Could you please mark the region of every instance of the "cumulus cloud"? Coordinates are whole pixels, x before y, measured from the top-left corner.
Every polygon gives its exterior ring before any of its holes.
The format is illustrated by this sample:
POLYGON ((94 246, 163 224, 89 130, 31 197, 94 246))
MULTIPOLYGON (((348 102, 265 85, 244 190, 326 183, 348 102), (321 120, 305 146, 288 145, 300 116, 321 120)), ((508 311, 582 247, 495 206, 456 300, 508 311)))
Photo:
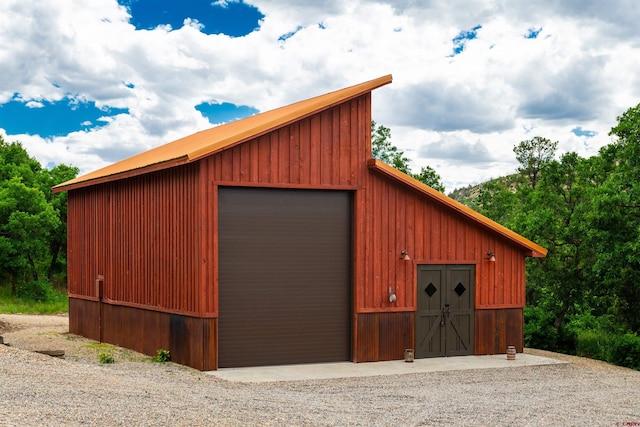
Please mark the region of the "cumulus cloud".
POLYGON ((422 145, 417 152, 417 156, 421 158, 443 160, 455 163, 464 164, 475 164, 490 163, 496 161, 489 151, 488 147, 477 141, 470 143, 456 136, 443 134, 443 139, 430 144, 422 145))
MULTIPOLYGON (((617 115, 640 102, 640 34, 637 30, 640 11, 634 0, 622 0, 611 3, 590 0, 577 4, 547 0, 514 3, 489 0, 355 0, 301 2, 296 0, 243 0, 264 14, 258 29, 241 37, 204 33, 196 15, 180 28, 161 26, 148 30, 135 30, 129 11, 115 0, 42 0, 35 2, 4 0, 0 9, 0 106, 15 98, 35 107, 40 103, 76 99, 128 111, 100 123, 100 127, 50 139, 24 135, 8 135, 9 140, 19 139, 44 163, 73 162, 86 172, 118 159, 211 126, 195 107, 205 102, 230 103, 263 111, 391 73, 395 83, 374 92, 373 118, 393 130, 395 144, 408 153, 416 169, 428 163, 444 177, 448 188, 484 178, 489 174, 516 169, 511 147, 521 140, 537 135, 560 141, 562 147, 592 154, 609 141, 607 134, 617 115), (474 28, 475 33, 452 58, 457 36, 474 28), (579 136, 571 130, 580 128, 594 132, 579 136)), ((238 0, 215 1, 218 6, 238 5, 238 0)))
POLYGON ((475 133, 486 133, 504 130, 513 126, 513 122, 505 105, 500 103, 492 102, 492 94, 480 88, 462 84, 447 86, 446 80, 412 85, 396 92, 388 98, 394 106, 394 114, 398 117, 393 121, 400 125, 445 132, 467 129, 475 133))

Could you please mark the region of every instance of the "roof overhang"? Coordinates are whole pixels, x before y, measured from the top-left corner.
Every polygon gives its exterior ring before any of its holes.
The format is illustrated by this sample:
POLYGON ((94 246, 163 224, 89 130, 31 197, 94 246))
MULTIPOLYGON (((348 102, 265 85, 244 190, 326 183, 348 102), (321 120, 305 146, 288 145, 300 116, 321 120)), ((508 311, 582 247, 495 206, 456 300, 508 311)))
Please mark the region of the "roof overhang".
POLYGON ((377 88, 392 82, 392 75, 387 75, 382 77, 309 99, 205 130, 149 150, 53 187, 55 193, 113 181, 172 167, 195 161, 281 128, 289 124, 325 110, 365 94, 377 88))
POLYGON ((445 195, 408 175, 403 173, 379 160, 375 159, 369 159, 367 163, 369 169, 413 189, 427 196, 436 203, 451 209, 472 220, 481 226, 501 235, 523 249, 525 255, 533 257, 546 257, 547 250, 522 236, 477 212, 465 205, 445 195))

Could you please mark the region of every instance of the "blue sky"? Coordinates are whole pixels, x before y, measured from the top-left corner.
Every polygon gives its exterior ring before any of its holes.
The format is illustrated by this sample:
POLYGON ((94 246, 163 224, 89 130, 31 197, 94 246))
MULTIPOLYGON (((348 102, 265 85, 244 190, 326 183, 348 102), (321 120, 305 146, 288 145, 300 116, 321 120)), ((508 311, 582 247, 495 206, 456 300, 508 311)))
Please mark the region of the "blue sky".
POLYGON ((59 101, 25 101, 18 99, 14 99, 0 106, 0 125, 10 134, 27 134, 40 135, 46 137, 63 136, 75 131, 92 129, 106 124, 105 117, 114 116, 118 114, 127 114, 129 110, 120 108, 97 108, 94 101, 81 101, 71 98, 65 98, 59 101))
MULTIPOLYGON (((97 107, 95 101, 83 99, 77 94, 67 94, 60 100, 21 99, 21 95, 17 92, 10 101, 0 105, 0 126, 9 134, 24 134, 37 135, 47 138, 62 136, 78 131, 88 131, 106 125, 109 117, 129 113, 127 108, 97 107)), ((200 31, 205 34, 224 34, 234 37, 244 36, 259 28, 259 21, 264 17, 256 7, 243 3, 216 4, 208 0, 177 1, 173 0, 118 0, 118 4, 126 8, 131 15, 129 22, 138 30, 151 30, 160 26, 169 26, 173 29, 182 28, 186 19, 197 21, 201 26, 200 31)), ((211 100, 194 106, 212 125, 236 120, 259 112, 255 108, 211 100)), ((132 89, 136 86, 131 83, 125 83, 128 88, 132 89)))
POLYGON ((128 8, 132 17, 130 21, 138 30, 151 30, 159 25, 169 25, 175 29, 182 27, 185 19, 197 20, 202 26, 201 31, 205 34, 226 34, 233 37, 238 37, 246 35, 259 28, 259 21, 264 17, 256 7, 245 3, 216 3, 209 0, 191 0, 187 1, 165 0, 118 0, 119 4, 128 8))
POLYGON ((559 154, 573 150, 586 157, 611 141, 608 134, 618 115, 640 102, 640 57, 640 5, 634 0, 563 2, 544 0, 505 3, 494 0, 453 0, 449 2, 398 0, 363 0, 324 2, 302 2, 295 0, 78 0, 25 2, 21 0, 3 0, 0 7, 0 134, 9 141, 18 140, 43 164, 73 163, 85 173, 137 153, 204 129, 391 73, 395 82, 373 93, 373 119, 392 129, 392 142, 405 151, 415 171, 428 164, 441 174, 448 191, 512 172, 518 167, 512 149, 520 141, 540 136, 559 141, 559 154))

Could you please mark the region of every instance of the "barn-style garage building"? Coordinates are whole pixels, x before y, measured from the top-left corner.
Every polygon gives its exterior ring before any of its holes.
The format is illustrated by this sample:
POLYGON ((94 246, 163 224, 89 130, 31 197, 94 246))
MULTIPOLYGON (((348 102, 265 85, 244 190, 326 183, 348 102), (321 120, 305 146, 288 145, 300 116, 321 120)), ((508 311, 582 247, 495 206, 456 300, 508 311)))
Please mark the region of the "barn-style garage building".
POLYGON ((170 349, 172 360, 202 370, 230 367, 339 361, 359 362, 402 359, 405 349, 415 349, 416 357, 504 353, 508 344, 523 349, 523 308, 525 301, 525 256, 543 257, 547 250, 385 164, 371 157, 371 91, 392 81, 391 75, 206 130, 148 151, 54 187, 54 192, 68 191, 68 229, 69 316, 71 332, 152 355, 159 349, 170 349))

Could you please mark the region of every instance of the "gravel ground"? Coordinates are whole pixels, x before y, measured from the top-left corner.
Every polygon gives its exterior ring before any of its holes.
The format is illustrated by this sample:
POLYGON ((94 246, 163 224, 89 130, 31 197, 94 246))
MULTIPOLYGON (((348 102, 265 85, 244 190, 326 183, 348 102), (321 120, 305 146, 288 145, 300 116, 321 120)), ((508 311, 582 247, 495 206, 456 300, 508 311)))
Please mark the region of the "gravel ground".
POLYGON ((297 381, 253 384, 228 382, 176 364, 151 362, 146 356, 68 334, 68 319, 64 316, 38 316, 0 315, 0 333, 11 346, 0 346, 0 426, 79 426, 86 425, 119 426, 288 425, 323 426, 327 425, 352 426, 390 425, 397 426, 558 426, 640 426, 640 372, 586 359, 533 350, 526 352, 567 360, 568 364, 501 369, 489 369, 327 380, 297 381), (49 357, 30 350, 65 349, 65 359, 49 357), (115 364, 98 364, 99 352, 113 352, 115 364))

